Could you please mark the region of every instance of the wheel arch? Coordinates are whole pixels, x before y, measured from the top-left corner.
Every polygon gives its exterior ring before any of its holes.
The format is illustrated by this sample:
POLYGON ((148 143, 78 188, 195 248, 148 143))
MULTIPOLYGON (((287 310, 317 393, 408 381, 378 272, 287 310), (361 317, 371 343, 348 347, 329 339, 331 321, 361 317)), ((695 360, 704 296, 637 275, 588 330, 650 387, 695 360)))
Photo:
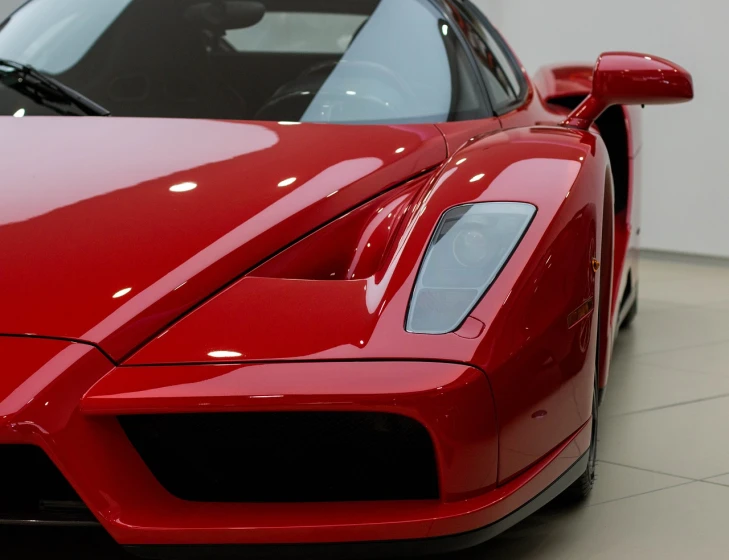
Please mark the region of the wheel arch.
POLYGON ((615 225, 614 200, 614 183, 611 167, 607 166, 605 172, 605 177, 603 197, 601 257, 598 298, 599 296, 598 307, 599 332, 597 365, 598 371, 598 402, 602 401, 609 374, 609 368, 611 355, 614 323, 613 318, 613 301, 612 294, 613 290, 614 248, 614 229, 615 225))

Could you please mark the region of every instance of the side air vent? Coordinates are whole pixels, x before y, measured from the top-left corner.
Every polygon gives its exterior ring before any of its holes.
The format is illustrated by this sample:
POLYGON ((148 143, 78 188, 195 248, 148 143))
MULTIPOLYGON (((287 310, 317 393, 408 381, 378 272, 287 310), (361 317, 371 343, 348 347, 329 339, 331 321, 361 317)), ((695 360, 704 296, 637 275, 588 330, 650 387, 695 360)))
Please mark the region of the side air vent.
POLYGON ((211 502, 326 502, 384 500, 425 500, 438 498, 438 481, 434 450, 428 431, 416 421, 399 415, 355 412, 258 412, 244 413, 121 416, 119 420, 128 437, 159 482, 173 495, 184 500, 211 502))

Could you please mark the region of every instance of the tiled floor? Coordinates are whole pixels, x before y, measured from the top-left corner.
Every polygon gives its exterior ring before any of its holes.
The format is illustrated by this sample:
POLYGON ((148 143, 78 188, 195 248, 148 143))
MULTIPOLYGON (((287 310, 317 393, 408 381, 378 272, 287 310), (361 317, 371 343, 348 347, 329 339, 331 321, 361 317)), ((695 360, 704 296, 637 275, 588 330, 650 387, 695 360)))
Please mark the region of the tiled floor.
MULTIPOLYGON (((616 344, 608 393, 601 409, 598 478, 592 497, 585 506, 567 510, 551 505, 488 544, 441 560, 614 559, 644 559, 727 558, 729 547, 729 331, 729 264, 668 262, 664 260, 644 259, 641 265, 640 312, 632 328, 622 332, 616 344)), ((33 558, 69 558, 105 560, 127 558, 100 532, 41 531, 0 528, 0 558, 11 560, 33 558)))
POLYGON ((624 559, 729 558, 729 323, 729 263, 687 263, 645 258, 641 263, 639 314, 632 328, 621 332, 616 343, 609 386, 600 414, 599 461, 595 491, 586 506, 568 511, 551 505, 493 541, 477 549, 451 556, 449 560, 624 559))

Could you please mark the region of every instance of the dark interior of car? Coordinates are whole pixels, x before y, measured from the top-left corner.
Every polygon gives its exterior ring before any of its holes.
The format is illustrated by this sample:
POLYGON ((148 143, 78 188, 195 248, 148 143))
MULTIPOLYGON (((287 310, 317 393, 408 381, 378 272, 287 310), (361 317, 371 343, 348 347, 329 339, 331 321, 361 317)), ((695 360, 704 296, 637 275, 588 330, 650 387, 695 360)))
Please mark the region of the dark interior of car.
MULTIPOLYGON (((299 76, 324 63, 337 63, 342 54, 274 52, 239 53, 226 42, 223 28, 215 30, 199 21, 188 21, 175 0, 167 0, 151 6, 144 2, 133 3, 79 65, 61 78, 71 85, 84 83, 82 91, 118 116, 190 117, 253 119, 281 87, 295 82, 299 76)), ((319 90, 329 73, 318 72, 318 83, 310 84, 311 91, 319 90)))
MULTIPOLYGON (((153 2, 132 1, 76 64, 55 77, 111 111, 116 116, 206 118, 274 120, 297 120, 327 79, 356 35, 364 26, 380 0, 361 0, 343 3, 337 7, 337 13, 359 15, 358 27, 339 52, 307 52, 306 44, 295 49, 267 52, 263 49, 240 52, 225 37, 231 27, 238 29, 256 26, 265 14, 273 12, 299 14, 303 5, 308 12, 332 10, 332 2, 298 2, 287 0, 216 2, 199 2, 188 0, 161 0, 153 2)), ((4 89, 0 95, 0 106, 16 103, 18 96, 4 89)), ((36 114, 52 113, 40 107, 36 114)))
MULTIPOLYGON (((115 116, 355 123, 418 123, 479 118, 490 114, 463 45, 430 3, 424 0, 347 0, 155 0, 111 0, 103 5, 89 0, 71 0, 69 5, 54 5, 55 15, 65 26, 66 35, 47 32, 47 38, 12 43, 17 57, 1 54, 16 63, 28 64, 69 86, 115 116), (418 30, 405 41, 400 29, 405 24, 418 30)), ((20 106, 27 115, 54 114, 52 108, 23 106, 18 91, 0 87, 0 114, 13 114, 20 106)), ((37 11, 35 15, 40 30, 55 25, 54 13, 37 11)), ((34 29, 20 31, 30 38, 34 29)))

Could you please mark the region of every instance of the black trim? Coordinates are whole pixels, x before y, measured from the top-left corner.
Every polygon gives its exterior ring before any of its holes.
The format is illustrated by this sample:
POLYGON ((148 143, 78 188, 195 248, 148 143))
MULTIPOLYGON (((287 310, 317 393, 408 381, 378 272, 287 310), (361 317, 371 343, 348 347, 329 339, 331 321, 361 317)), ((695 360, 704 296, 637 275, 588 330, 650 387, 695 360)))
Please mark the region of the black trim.
POLYGON ((384 557, 400 558, 453 552, 477 546, 497 536, 540 509, 564 491, 586 471, 589 454, 589 449, 566 471, 548 487, 530 501, 499 521, 478 530, 451 536, 410 540, 346 543, 255 545, 128 545, 124 548, 131 553, 149 560, 213 558, 278 559, 297 558, 346 558, 350 560, 384 557))
POLYGON ((123 364, 117 367, 125 369, 134 368, 154 368, 190 366, 189 367, 217 365, 215 366, 228 365, 251 365, 284 364, 295 366, 300 364, 321 363, 387 363, 391 362, 402 363, 437 363, 454 365, 468 367, 477 370, 486 376, 486 373, 478 366, 471 363, 444 359, 413 359, 407 358, 394 357, 390 358, 347 358, 284 360, 270 360, 230 361, 226 360, 216 361, 144 363, 123 364))
POLYGON ((431 435, 420 422, 407 416, 381 412, 304 410, 300 411, 264 411, 118 415, 117 419, 128 438, 151 472, 167 492, 187 502, 262 504, 293 503, 399 501, 412 500, 437 501, 440 497, 436 455, 431 435))
POLYGON ((118 366, 119 364, 97 344, 89 341, 68 337, 31 334, 22 334, 0 333, 0 337, 5 338, 12 338, 45 340, 60 341, 71 343, 80 344, 93 347, 97 350, 114 366, 118 366))
MULTIPOLYGON (((443 0, 428 0, 441 15, 448 24, 453 33, 459 42, 468 59, 471 70, 471 77, 481 94, 483 114, 466 120, 479 120, 492 118, 496 118, 498 114, 493 105, 489 91, 482 76, 472 49, 462 32, 461 28, 456 23, 451 15, 448 11, 450 7, 443 3, 443 0)), ((449 122, 464 122, 464 119, 458 121, 451 120, 449 115, 449 122)))
MULTIPOLYGON (((491 37, 507 58, 510 65, 519 83, 520 89, 518 98, 514 101, 508 104, 498 108, 492 103, 496 115, 500 116, 508 113, 523 106, 528 98, 529 90, 529 84, 515 55, 499 32, 491 23, 485 14, 470 0, 461 0, 458 5, 461 9, 474 16, 480 24, 482 24, 491 37)), ((490 95, 489 86, 483 79, 486 88, 490 95)))
POLYGON ((0 526, 22 526, 45 527, 99 527, 100 523, 89 513, 88 515, 69 515, 67 519, 54 519, 37 516, 31 519, 27 519, 18 517, 4 517, 0 512, 0 526))
POLYGON ((39 446, 24 444, 1 444, 0 452, 0 525, 36 525, 55 526, 78 525, 97 525, 97 521, 78 495, 75 490, 46 453, 39 446))
POLYGON ((632 271, 629 269, 627 277, 626 286, 619 308, 619 313, 621 317, 625 314, 625 310, 629 308, 635 298, 634 297, 633 292, 632 271))

